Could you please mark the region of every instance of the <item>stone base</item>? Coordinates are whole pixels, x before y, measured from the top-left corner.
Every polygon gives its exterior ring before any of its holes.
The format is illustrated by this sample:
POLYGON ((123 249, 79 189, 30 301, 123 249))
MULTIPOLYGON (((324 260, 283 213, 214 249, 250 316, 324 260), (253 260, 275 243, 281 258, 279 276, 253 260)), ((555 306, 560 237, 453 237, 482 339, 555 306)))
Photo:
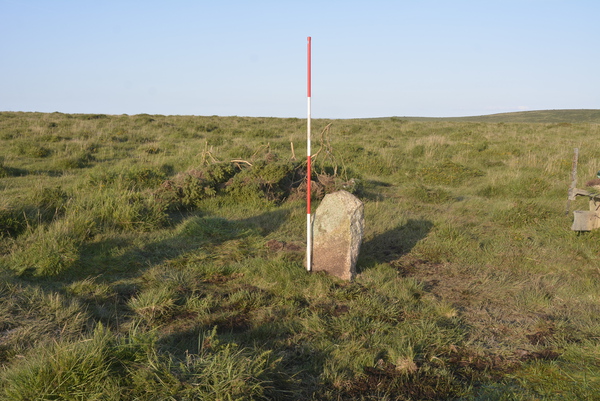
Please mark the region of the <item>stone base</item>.
POLYGON ((364 205, 358 198, 346 191, 340 191, 326 195, 314 214, 313 225, 312 271, 323 271, 345 280, 352 280, 356 274, 356 266, 364 229, 364 205))

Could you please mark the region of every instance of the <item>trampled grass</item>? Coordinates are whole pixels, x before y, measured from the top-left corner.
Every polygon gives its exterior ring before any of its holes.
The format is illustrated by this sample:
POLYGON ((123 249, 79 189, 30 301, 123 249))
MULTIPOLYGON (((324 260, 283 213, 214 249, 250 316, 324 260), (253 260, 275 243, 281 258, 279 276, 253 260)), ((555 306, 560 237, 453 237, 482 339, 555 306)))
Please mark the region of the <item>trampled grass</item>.
MULTIPOLYGON (((533 113, 457 120, 387 118, 379 120, 314 120, 315 204, 326 193, 343 187, 354 192, 365 203, 366 229, 355 282, 342 282, 326 275, 306 273, 303 267, 305 218, 303 168, 305 121, 297 119, 139 115, 130 116, 0 113, 0 398, 28 400, 37 399, 192 400, 249 399, 478 400, 595 399, 600 391, 600 317, 599 231, 578 235, 570 230, 572 217, 565 214, 573 148, 580 147, 579 174, 581 187, 600 170, 600 148, 594 146, 600 127, 593 111, 542 111, 533 113)), ((589 208, 585 199, 572 203, 571 210, 589 208)))

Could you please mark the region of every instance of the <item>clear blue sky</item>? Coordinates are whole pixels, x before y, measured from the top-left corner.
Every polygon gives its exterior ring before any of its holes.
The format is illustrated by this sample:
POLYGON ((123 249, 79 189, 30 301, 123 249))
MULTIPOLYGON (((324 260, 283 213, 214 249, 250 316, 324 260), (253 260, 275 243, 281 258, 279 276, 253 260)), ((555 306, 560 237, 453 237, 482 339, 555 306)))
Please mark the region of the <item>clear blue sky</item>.
POLYGON ((293 1, 279 0, 145 1, 111 0, 0 0, 0 111, 29 111, 77 113, 306 117, 306 36, 312 36, 313 62, 312 115, 316 118, 352 118, 393 116, 466 116, 525 110, 549 109, 600 108, 600 0, 447 0, 293 1))

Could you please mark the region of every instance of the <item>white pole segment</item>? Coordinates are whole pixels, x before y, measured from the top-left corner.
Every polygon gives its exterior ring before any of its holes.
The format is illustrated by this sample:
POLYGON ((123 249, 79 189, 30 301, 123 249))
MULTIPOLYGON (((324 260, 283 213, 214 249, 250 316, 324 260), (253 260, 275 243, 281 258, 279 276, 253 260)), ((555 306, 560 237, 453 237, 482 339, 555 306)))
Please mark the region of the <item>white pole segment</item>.
POLYGON ((307 271, 312 271, 312 232, 311 209, 310 199, 311 197, 311 137, 310 133, 311 131, 311 99, 312 98, 308 97, 308 115, 307 132, 308 130, 307 139, 307 229, 307 251, 306 249, 307 257, 307 266, 306 264, 307 271))
POLYGON ((307 54, 307 104, 308 108, 307 119, 307 227, 306 225, 307 233, 306 265, 307 272, 312 270, 312 233, 311 210, 311 37, 308 37, 307 54))

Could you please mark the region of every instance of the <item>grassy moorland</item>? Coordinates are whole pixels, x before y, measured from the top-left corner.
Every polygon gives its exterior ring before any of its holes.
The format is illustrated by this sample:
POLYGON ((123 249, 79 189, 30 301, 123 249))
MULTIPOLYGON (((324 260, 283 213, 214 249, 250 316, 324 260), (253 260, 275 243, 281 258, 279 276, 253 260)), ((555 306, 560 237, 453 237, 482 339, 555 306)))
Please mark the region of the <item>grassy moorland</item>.
MULTIPOLYGON (((600 121, 561 111, 531 122, 512 122, 507 114, 498 122, 390 119, 314 121, 315 200, 340 187, 349 189, 365 202, 366 232, 355 282, 343 282, 325 275, 306 273, 303 267, 305 121, 298 119, 140 115, 132 116, 80 115, 2 112, 0 120, 0 400, 226 400, 249 399, 312 400, 532 400, 597 399, 600 389, 600 231, 579 235, 569 230, 573 218, 565 213, 573 148, 580 147, 579 174, 581 187, 600 170, 600 121)), ((587 200, 579 199, 571 209, 587 209, 587 200)))
POLYGON ((539 110, 494 114, 478 116, 440 118, 422 117, 400 117, 412 121, 430 122, 435 121, 470 122, 495 123, 542 123, 546 124, 555 123, 571 123, 576 124, 589 123, 600 124, 600 110, 592 109, 570 109, 566 110, 539 110))

